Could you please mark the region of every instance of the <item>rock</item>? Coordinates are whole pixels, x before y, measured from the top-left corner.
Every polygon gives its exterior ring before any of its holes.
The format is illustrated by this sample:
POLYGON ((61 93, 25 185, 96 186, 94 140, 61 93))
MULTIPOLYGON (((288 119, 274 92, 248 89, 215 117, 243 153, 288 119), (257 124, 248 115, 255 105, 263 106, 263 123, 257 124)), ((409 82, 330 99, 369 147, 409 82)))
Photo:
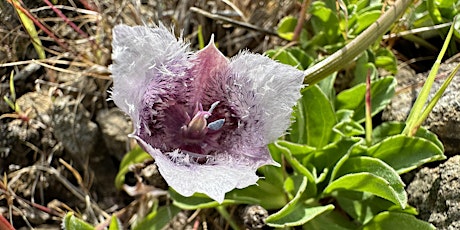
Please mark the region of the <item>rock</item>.
POLYGON ((460 229, 460 155, 452 157, 442 164, 435 168, 430 168, 426 167, 417 172, 413 181, 408 185, 407 190, 409 198, 409 204, 415 206, 419 212, 419 218, 431 223, 441 230, 460 229))
POLYGON ((50 117, 51 111, 53 104, 50 96, 36 92, 30 92, 25 94, 16 100, 17 105, 19 106, 22 112, 27 114, 30 119, 35 119, 46 124, 50 124, 50 117))
POLYGON ((50 121, 50 115, 52 108, 52 102, 50 96, 37 92, 30 92, 23 95, 14 102, 19 108, 21 112, 8 112, 12 117, 17 116, 14 119, 6 123, 2 123, 6 120, 0 120, 0 126, 2 130, 6 130, 8 132, 0 132, 0 156, 7 157, 11 151, 15 156, 24 157, 29 152, 29 147, 26 143, 36 146, 41 146, 48 147, 56 145, 51 136, 48 129, 50 121))
POLYGON ((128 121, 128 117, 120 110, 118 108, 114 108, 109 110, 102 110, 97 113, 96 120, 98 122, 102 135, 103 139, 108 150, 110 155, 121 161, 122 157, 125 155, 128 150, 128 146, 129 140, 127 135, 132 131, 132 124, 128 121))
POLYGON ((65 149, 71 154, 74 159, 82 160, 87 156, 94 151, 98 143, 100 135, 97 124, 90 120, 90 113, 77 101, 69 96, 65 96, 61 97, 57 97, 54 103, 53 122, 54 134, 57 140, 61 142, 65 149))
POLYGON ((259 205, 249 205, 245 207, 240 215, 247 230, 248 229, 261 229, 266 226, 265 225, 265 220, 268 216, 268 211, 259 205))
MULTIPOLYGON (((438 135, 445 147, 446 154, 450 155, 455 154, 460 152, 460 135, 458 135, 460 132, 460 72, 458 72, 440 100, 438 102, 423 125, 438 135)), ((429 73, 415 75, 409 74, 397 74, 398 85, 396 90, 397 94, 393 98, 390 105, 385 110, 382 118, 385 120, 391 120, 404 121, 408 115, 429 73)), ((441 65, 436 79, 430 92, 429 101, 431 99, 454 68, 459 62, 454 62, 441 65)), ((407 73, 407 71, 400 71, 403 73, 407 73)))

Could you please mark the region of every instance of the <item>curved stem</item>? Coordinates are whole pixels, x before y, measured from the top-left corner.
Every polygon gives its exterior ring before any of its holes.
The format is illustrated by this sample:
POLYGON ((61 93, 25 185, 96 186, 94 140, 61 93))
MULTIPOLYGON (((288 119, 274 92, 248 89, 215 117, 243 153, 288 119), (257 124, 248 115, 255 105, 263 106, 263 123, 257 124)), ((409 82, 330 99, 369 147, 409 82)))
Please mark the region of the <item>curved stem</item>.
POLYGON ((325 78, 334 72, 344 67, 345 66, 384 34, 386 33, 392 24, 399 18, 412 2, 412 0, 397 0, 380 18, 344 47, 322 61, 304 71, 306 78, 305 76, 304 84, 314 84, 325 78))

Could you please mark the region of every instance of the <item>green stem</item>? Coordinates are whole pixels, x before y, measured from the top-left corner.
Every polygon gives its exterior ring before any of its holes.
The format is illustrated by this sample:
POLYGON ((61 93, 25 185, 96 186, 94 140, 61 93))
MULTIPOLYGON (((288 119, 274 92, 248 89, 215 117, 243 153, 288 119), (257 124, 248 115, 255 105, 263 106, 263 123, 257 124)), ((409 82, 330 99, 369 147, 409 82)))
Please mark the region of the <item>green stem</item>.
POLYGON ((380 18, 344 47, 322 61, 309 68, 304 72, 306 76, 304 82, 306 84, 314 84, 325 78, 334 72, 341 69, 365 50, 385 33, 388 31, 391 26, 404 12, 412 2, 412 0, 397 0, 394 5, 389 8, 380 18))
POLYGON ((372 116, 371 91, 371 75, 369 70, 366 79, 366 85, 365 104, 365 135, 366 143, 369 147, 372 143, 372 116))
POLYGON ((230 224, 231 228, 235 230, 239 230, 240 229, 239 225, 234 222, 230 215, 227 211, 225 206, 219 205, 221 206, 217 206, 216 209, 225 220, 230 224))
POLYGON ((422 114, 415 124, 413 129, 411 132, 412 135, 414 135, 418 129, 428 116, 441 97, 442 95, 453 79, 453 78, 460 69, 460 62, 454 69, 446 80, 426 107, 422 113, 422 114))
POLYGON ((423 87, 420 92, 412 108, 406 121, 406 126, 402 133, 411 136, 413 136, 423 121, 420 118, 425 111, 424 107, 428 99, 429 94, 436 77, 440 65, 443 57, 448 47, 453 33, 454 22, 451 27, 441 50, 435 62, 432 67, 423 87))

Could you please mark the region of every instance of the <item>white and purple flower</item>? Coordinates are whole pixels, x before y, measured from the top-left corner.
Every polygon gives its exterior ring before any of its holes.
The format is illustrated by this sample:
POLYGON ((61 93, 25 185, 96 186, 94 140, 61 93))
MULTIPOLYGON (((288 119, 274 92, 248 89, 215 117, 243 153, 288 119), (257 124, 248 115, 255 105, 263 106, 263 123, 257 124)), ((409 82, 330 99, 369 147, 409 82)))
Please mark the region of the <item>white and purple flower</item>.
POLYGON ((155 160, 161 174, 169 185, 184 196, 191 196, 196 192, 203 193, 222 204, 225 194, 235 188, 243 188, 255 184, 259 178, 256 174, 256 169, 264 165, 279 165, 271 157, 266 146, 284 134, 289 125, 292 108, 300 96, 304 72, 272 60, 265 56, 244 51, 231 59, 227 59, 214 45, 213 39, 204 49, 194 53, 189 50, 188 44, 177 38, 162 25, 154 28, 135 26, 117 25, 113 31, 113 63, 111 67, 114 85, 111 96, 116 105, 130 116, 134 125, 134 131, 131 135, 155 160))

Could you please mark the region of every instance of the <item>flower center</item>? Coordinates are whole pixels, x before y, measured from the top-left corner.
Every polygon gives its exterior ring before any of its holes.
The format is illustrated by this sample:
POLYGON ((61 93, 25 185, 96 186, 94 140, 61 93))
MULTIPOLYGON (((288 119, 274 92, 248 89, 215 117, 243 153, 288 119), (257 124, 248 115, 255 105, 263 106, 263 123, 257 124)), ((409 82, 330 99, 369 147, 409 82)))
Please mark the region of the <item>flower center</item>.
POLYGON ((225 119, 219 119, 212 122, 208 123, 207 119, 212 115, 212 112, 219 103, 219 101, 213 103, 208 111, 203 111, 203 108, 201 104, 198 104, 195 110, 193 118, 186 124, 182 126, 180 131, 182 138, 183 143, 181 147, 183 149, 198 153, 203 154, 203 148, 210 144, 213 145, 214 140, 211 138, 206 138, 207 135, 211 135, 215 133, 221 129, 225 123, 225 119))

